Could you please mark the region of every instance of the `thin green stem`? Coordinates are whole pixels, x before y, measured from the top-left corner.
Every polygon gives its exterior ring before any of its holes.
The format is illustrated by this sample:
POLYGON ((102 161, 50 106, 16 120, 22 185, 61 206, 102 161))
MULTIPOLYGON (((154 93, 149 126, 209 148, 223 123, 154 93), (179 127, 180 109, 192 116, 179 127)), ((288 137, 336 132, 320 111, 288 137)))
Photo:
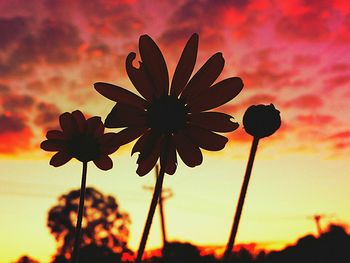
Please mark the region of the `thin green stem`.
POLYGON ((74 263, 78 263, 79 249, 81 234, 81 227, 83 215, 84 207, 85 192, 86 188, 87 167, 87 162, 83 162, 83 166, 82 177, 80 193, 80 198, 78 210, 78 215, 76 227, 75 237, 73 250, 72 255, 72 262, 74 263))
POLYGON ((244 180, 241 189, 240 196, 238 201, 235 215, 232 228, 230 237, 228 242, 226 248, 223 258, 222 263, 228 263, 230 259, 236 236, 244 203, 245 198, 249 182, 254 161, 255 156, 257 149, 259 141, 259 138, 254 137, 252 144, 249 158, 246 169, 244 180))
POLYGON ((168 147, 166 144, 162 152, 162 156, 160 166, 160 171, 158 176, 157 177, 156 183, 152 199, 150 206, 149 211, 145 225, 140 243, 137 256, 135 263, 140 263, 142 262, 142 258, 146 245, 149 233, 153 218, 158 202, 160 194, 162 190, 162 188, 165 172, 167 162, 168 154, 168 147))

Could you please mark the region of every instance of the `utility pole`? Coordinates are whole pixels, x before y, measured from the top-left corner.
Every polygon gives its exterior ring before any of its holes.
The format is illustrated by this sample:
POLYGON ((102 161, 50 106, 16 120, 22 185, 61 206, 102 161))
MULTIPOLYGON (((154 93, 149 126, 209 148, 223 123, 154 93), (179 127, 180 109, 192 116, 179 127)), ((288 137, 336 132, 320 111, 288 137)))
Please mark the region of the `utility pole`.
MULTIPOLYGON (((164 210, 163 201, 173 196, 173 193, 170 188, 163 188, 160 194, 158 203, 159 207, 160 218, 161 224, 162 235, 163 243, 163 249, 164 249, 167 243, 166 227, 165 222, 164 210)), ((158 163, 155 167, 155 175, 156 179, 157 179, 159 172, 159 166, 158 163)), ((144 189, 152 191, 154 190, 153 187, 145 186, 144 185, 144 189)))
POLYGON ((322 232, 323 232, 320 224, 320 220, 325 216, 319 214, 315 214, 313 218, 315 221, 319 237, 320 235, 321 237, 322 232))

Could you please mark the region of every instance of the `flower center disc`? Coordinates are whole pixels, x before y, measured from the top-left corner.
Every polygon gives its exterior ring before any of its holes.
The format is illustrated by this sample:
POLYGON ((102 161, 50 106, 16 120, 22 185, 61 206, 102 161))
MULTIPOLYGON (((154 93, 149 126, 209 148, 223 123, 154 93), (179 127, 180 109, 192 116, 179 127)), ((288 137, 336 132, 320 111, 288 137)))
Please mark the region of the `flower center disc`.
POLYGON ((99 145, 96 139, 92 136, 83 134, 84 135, 75 136, 72 138, 68 144, 69 149, 73 157, 77 158, 79 161, 86 162, 91 161, 95 159, 99 156, 99 145))
POLYGON ((160 98, 155 98, 146 110, 147 110, 147 123, 151 129, 161 134, 167 133, 174 133, 185 126, 187 119, 188 110, 185 104, 177 98, 172 96, 165 96, 160 98))

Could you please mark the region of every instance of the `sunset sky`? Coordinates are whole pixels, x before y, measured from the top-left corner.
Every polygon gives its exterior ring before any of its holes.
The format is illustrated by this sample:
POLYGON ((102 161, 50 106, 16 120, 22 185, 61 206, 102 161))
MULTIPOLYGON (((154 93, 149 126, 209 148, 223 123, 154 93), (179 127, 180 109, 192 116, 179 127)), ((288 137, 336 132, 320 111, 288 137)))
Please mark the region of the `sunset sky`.
MULTIPOLYGON (((78 109, 88 116, 101 116, 103 121, 114 104, 96 92, 92 84, 99 81, 113 83, 136 92, 125 72, 125 59, 129 52, 138 52, 138 38, 147 33, 157 42, 163 52, 171 76, 186 42, 193 33, 200 34, 196 70, 214 53, 222 52, 225 59, 225 67, 220 79, 236 76, 241 77, 245 85, 243 90, 234 100, 219 109, 233 116, 239 124, 247 107, 253 104, 273 104, 281 111, 282 127, 275 135, 261 140, 237 238, 238 243, 256 242, 261 248, 281 248, 296 241, 298 237, 308 233, 317 234, 312 216, 317 213, 326 215, 321 223, 324 227, 330 222, 350 224, 350 4, 343 0, 230 0, 182 0, 178 1, 120 0, 75 1, 67 0, 0 0, 0 256, 0 263, 7 263, 27 254, 43 262, 49 262, 56 249, 56 242, 46 226, 47 211, 57 203, 57 197, 80 186, 82 164, 73 160, 58 169, 49 165, 50 156, 38 148, 47 130, 58 127, 58 115, 78 109)), ((224 246, 227 241, 252 139, 241 127, 229 135, 230 140, 224 150, 214 153, 205 151, 203 164, 195 168, 186 167, 181 161, 175 175, 165 177, 164 187, 172 189, 175 195, 164 204, 169 240, 189 241, 199 245, 213 245, 224 246)), ((142 178, 136 174, 136 154, 130 158, 131 142, 113 154, 114 168, 106 172, 97 169, 93 164, 89 164, 87 184, 116 197, 122 211, 128 212, 132 220, 129 245, 132 250, 137 249, 152 193, 145 191, 142 186, 152 186, 155 180, 153 172, 142 178)), ((150 249, 161 246, 160 226, 157 212, 147 246, 150 249)))

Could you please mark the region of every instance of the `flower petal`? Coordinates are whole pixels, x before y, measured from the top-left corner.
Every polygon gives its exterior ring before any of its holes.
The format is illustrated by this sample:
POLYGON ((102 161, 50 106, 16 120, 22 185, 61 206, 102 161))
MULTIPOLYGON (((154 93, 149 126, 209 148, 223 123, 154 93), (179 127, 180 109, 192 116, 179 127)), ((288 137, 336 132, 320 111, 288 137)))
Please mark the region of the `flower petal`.
POLYGON ((71 113, 65 112, 59 116, 59 122, 65 136, 70 136, 77 133, 78 132, 78 128, 76 122, 75 122, 71 113))
POLYGON ((108 115, 105 121, 105 126, 109 128, 118 128, 122 127, 139 126, 144 126, 146 122, 145 116, 143 111, 137 108, 127 105, 121 103, 117 103, 113 108, 111 112, 108 115))
POLYGON ((87 128, 86 133, 92 135, 96 137, 102 136, 104 132, 104 126, 102 122, 100 117, 96 116, 90 118, 86 121, 87 123, 87 128))
POLYGON ((170 94, 177 96, 182 92, 186 85, 193 71, 195 64, 197 55, 198 45, 198 34, 193 34, 187 43, 183 51, 179 61, 175 70, 171 85, 170 94))
POLYGON ((206 92, 188 102, 190 105, 190 110, 192 113, 199 112, 215 108, 222 105, 226 103, 238 95, 243 88, 243 84, 242 80, 238 77, 232 77, 221 81, 205 91, 206 92))
POLYGON ((66 145, 65 141, 61 140, 57 140, 49 139, 44 141, 40 144, 40 148, 46 151, 62 151, 66 149, 66 145))
POLYGON ((180 97, 184 99, 188 102, 200 95, 203 90, 207 90, 214 82, 218 77, 222 71, 224 66, 224 61, 222 53, 216 53, 210 58, 208 60, 197 72, 192 78, 187 85, 180 97))
POLYGON ((178 153, 181 158, 186 165, 190 167, 194 167, 201 164, 203 159, 202 154, 198 146, 189 138, 181 132, 178 133, 173 136, 174 142, 178 153))
MULTIPOLYGON (((174 174, 177 168, 177 159, 176 148, 174 143, 172 137, 169 138, 168 147, 169 147, 168 150, 167 163, 165 171, 167 174, 172 175, 174 174)), ((160 163, 163 163, 163 155, 161 155, 160 158, 160 163)))
POLYGON ((205 129, 193 126, 191 126, 186 129, 186 132, 193 141, 200 147, 206 150, 213 151, 218 151, 224 148, 228 140, 227 138, 223 136, 207 130, 205 129))
POLYGON ((131 81, 137 90, 145 99, 149 101, 152 99, 154 91, 153 92, 154 87, 152 86, 152 82, 147 74, 143 63, 140 63, 140 67, 139 68, 133 67, 132 63, 137 55, 133 52, 130 52, 126 59, 126 70, 129 77, 131 81))
POLYGON ((150 148, 151 151, 146 153, 142 149, 137 160, 138 166, 137 171, 136 171, 139 176, 143 176, 147 174, 155 165, 160 155, 162 143, 162 138, 160 137, 156 137, 156 140, 148 140, 146 145, 144 145, 144 148, 147 152, 150 148))
POLYGON ((200 127, 209 130, 216 132, 228 132, 236 130, 239 126, 239 124, 235 122, 232 122, 233 117, 227 114, 222 113, 218 112, 201 112, 199 113, 190 114, 189 117, 189 123, 200 127))
POLYGON ((86 120, 82 112, 78 110, 72 112, 72 116, 77 124, 79 130, 82 134, 85 131, 86 127, 86 120))
POLYGON ((146 127, 128 127, 117 133, 118 137, 118 141, 120 142, 120 145, 123 145, 128 143, 134 140, 142 135, 147 129, 146 127))
POLYGON ((98 82, 94 84, 95 89, 101 94, 111 100, 136 107, 142 109, 144 109, 147 103, 145 100, 133 93, 127 90, 109 83, 98 82))
POLYGON ((99 169, 104 170, 108 170, 112 168, 113 167, 113 163, 111 158, 107 155, 102 155, 104 156, 101 156, 97 159, 93 160, 94 163, 99 169))
POLYGON ((60 151, 53 156, 50 161, 50 165, 55 166, 53 167, 58 167, 63 165, 72 159, 72 156, 68 153, 64 151, 60 151))
POLYGON ((99 140, 100 145, 100 149, 103 154, 107 154, 108 155, 114 153, 120 146, 119 136, 115 133, 106 133, 102 135, 99 140))
POLYGON ((154 133, 151 129, 147 131, 137 140, 137 141, 133 147, 132 151, 132 155, 136 152, 142 153, 144 157, 145 159, 151 151, 152 150, 151 148, 154 144, 154 143, 157 139, 157 135, 156 137, 154 133))
POLYGON ((168 95, 169 83, 169 79, 167 67, 163 56, 159 48, 153 40, 147 35, 142 35, 139 40, 139 46, 140 54, 142 61, 147 73, 148 73, 149 77, 153 82, 154 88, 154 94, 156 97, 160 97, 163 95, 168 95))
POLYGON ((48 139, 61 140, 65 140, 66 138, 62 131, 58 130, 51 130, 47 132, 46 137, 48 139))

